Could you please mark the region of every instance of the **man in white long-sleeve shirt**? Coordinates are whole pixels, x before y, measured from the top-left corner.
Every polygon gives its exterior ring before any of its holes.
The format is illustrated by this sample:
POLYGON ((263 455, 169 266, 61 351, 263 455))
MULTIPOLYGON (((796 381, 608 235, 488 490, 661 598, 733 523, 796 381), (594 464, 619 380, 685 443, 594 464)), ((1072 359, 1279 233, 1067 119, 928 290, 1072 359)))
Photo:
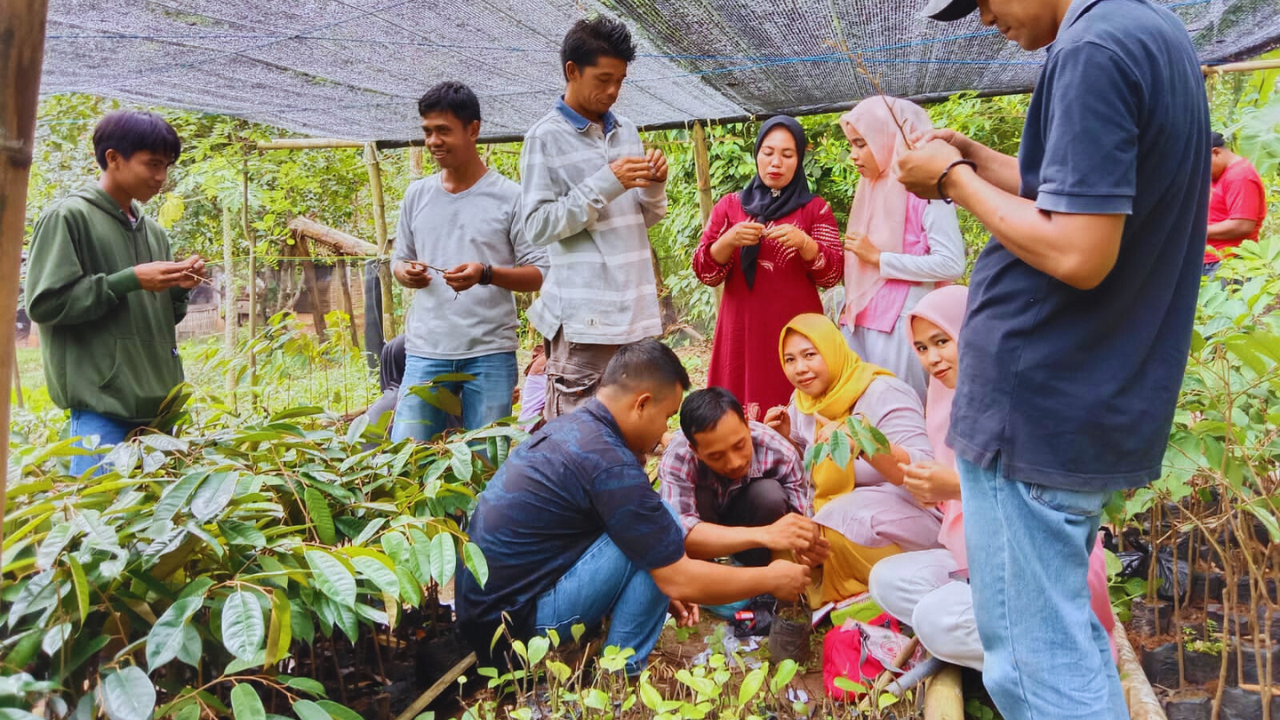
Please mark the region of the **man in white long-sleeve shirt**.
POLYGON ((646 152, 634 123, 611 112, 635 51, 628 29, 618 21, 603 17, 578 21, 564 38, 560 57, 567 83, 565 93, 552 110, 528 129, 521 156, 523 230, 533 244, 547 248, 551 270, 528 314, 532 324, 547 340, 547 420, 569 412, 593 397, 601 375, 618 346, 661 334, 662 328, 647 230, 665 217, 667 164, 660 150, 646 152))

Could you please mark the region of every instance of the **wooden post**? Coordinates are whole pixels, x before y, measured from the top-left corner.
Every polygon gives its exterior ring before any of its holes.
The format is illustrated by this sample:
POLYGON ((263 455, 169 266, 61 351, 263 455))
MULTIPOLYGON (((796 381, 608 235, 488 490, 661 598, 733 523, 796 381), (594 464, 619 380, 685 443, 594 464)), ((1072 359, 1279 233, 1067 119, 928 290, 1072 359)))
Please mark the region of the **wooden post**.
MULTIPOLYGON (((223 253, 224 273, 223 277, 224 321, 224 352, 228 360, 233 357, 236 345, 236 332, 238 321, 238 305, 235 284, 233 257, 234 230, 232 209, 225 204, 222 209, 223 253)), ((226 401, 235 407, 234 395, 236 384, 235 370, 229 365, 225 379, 226 401)))
MULTIPOLYGON (((249 177, 248 154, 244 159, 242 182, 242 220, 243 232, 248 248, 248 334, 251 342, 256 335, 257 327, 257 275, 256 250, 251 230, 249 196, 249 177)), ((252 353, 250 359, 251 368, 255 363, 252 353)))
POLYGON ((315 330, 322 341, 327 340, 327 324, 324 317, 324 307, 322 303, 318 285, 318 280, 308 241, 306 237, 300 234, 295 234, 296 241, 295 248, 302 260, 304 280, 304 287, 309 297, 315 330))
POLYGON ((424 175, 423 166, 423 148, 418 146, 410 147, 409 160, 409 175, 411 180, 420 178, 424 175))
POLYGON ((378 246, 369 243, 356 237, 321 224, 305 217, 299 216, 289 221, 287 227, 296 234, 300 234, 313 241, 320 243, 336 254, 352 257, 368 257, 376 255, 379 251, 378 246))
POLYGON ((359 334, 355 325, 354 311, 346 260, 339 258, 335 264, 335 272, 339 275, 341 286, 343 309, 348 318, 348 323, 353 347, 360 348, 359 334))
POLYGON ((695 121, 692 131, 697 188, 703 227, 707 223, 713 211, 714 201, 712 196, 709 163, 709 152, 706 139, 706 132, 701 122, 695 121))
POLYGON ((371 193, 373 198, 375 227, 379 255, 388 263, 380 267, 379 271, 383 310, 382 316, 384 340, 388 342, 395 336, 393 282, 389 261, 389 248, 383 189, 380 168, 375 145, 371 142, 364 145, 364 156, 368 170, 371 193))
MULTIPOLYGON (((709 150, 707 144, 705 126, 699 121, 695 121, 692 130, 692 135, 697 189, 701 214, 702 227, 705 228, 711 216, 714 206, 714 200, 712 196, 709 161, 709 150)), ((714 288, 715 295, 718 303, 723 300, 724 284, 722 283, 714 288)))
POLYGON ((925 720, 965 720, 960 668, 954 665, 950 665, 926 682, 924 709, 925 720))
POLYGON ((17 361, 16 342, 15 345, 15 350, 13 366, 13 391, 16 401, 17 408, 24 408, 25 404, 23 396, 19 366, 17 361))
MULTIPOLYGON (((47 12, 47 0, 0 0, 0 72, 0 318, 5 318, 0 324, 0 428, 9 426, 11 368, 16 365, 15 318, 25 217, 25 207, 32 154, 47 12)), ((4 539, 5 492, 8 473, 8 442, 0 442, 0 546, 4 539)))

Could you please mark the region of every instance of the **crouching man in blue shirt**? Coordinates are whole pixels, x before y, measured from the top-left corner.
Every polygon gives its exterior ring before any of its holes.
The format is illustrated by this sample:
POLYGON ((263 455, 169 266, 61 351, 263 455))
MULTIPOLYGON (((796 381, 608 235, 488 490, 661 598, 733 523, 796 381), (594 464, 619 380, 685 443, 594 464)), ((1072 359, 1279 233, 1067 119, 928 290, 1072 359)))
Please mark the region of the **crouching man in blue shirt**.
POLYGON ((1129 717, 1105 634, 1090 608, 1086 572, 1103 505, 1112 491, 1142 486, 1158 477, 1187 358, 1206 233, 1210 163, 1208 107, 1196 53, 1180 19, 1146 0, 933 0, 925 12, 936 19, 955 20, 979 8, 982 22, 1029 51, 1049 48, 1028 112, 1018 158, 1005 156, 947 129, 919 138, 897 166, 901 181, 920 197, 952 199, 982 221, 993 236, 976 262, 960 346, 963 357, 948 441, 958 456, 975 613, 985 655, 984 682, 1007 720, 1129 717))
POLYGON ((486 558, 490 575, 483 585, 464 567, 459 567, 457 607, 459 628, 482 661, 502 660, 504 641, 490 654, 497 630, 505 624, 508 637, 523 640, 553 630, 568 640, 573 624, 595 625, 610 617, 607 645, 636 651, 625 666, 628 676, 642 672, 663 628, 669 605, 684 625, 697 621, 697 604, 724 604, 767 593, 782 599, 794 599, 810 584, 808 567, 780 560, 763 567, 732 567, 686 557, 683 532, 673 513, 654 490, 641 461, 661 439, 691 383, 676 354, 653 338, 621 346, 606 367, 597 396, 575 412, 553 419, 542 431, 514 450, 480 496, 468 531, 486 558))

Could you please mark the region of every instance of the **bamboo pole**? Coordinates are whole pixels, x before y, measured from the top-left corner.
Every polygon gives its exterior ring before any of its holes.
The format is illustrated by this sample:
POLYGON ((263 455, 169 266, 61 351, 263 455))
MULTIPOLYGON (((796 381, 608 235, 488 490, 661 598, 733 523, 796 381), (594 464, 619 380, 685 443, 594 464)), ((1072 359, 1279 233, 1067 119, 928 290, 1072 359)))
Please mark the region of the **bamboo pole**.
MULTIPOLYGON (((247 153, 244 159, 242 182, 242 218, 243 232, 248 248, 248 331, 250 342, 256 337, 257 325, 257 276, 256 249, 252 236, 250 220, 249 189, 249 175, 248 158, 247 153)), ((255 358, 251 352, 250 357, 251 368, 255 365, 255 358)))
POLYGON ((420 178, 424 175, 423 164, 423 148, 419 146, 414 146, 410 148, 409 159, 409 175, 411 180, 420 178))
POLYGON ((437 697, 460 677, 466 669, 476 662, 476 656, 474 652, 469 654, 450 669, 404 711, 395 720, 410 720, 420 713, 437 697))
POLYGON ((382 315, 384 340, 389 342, 395 335, 392 275, 389 263, 389 245, 381 174, 375 144, 371 142, 364 145, 365 162, 368 168, 370 186, 374 205, 375 230, 377 238, 378 254, 386 260, 379 270, 383 310, 382 315))
POLYGON ((236 327, 238 323, 238 306, 233 263, 234 253, 234 237, 232 209, 225 204, 222 209, 223 253, 223 293, 225 318, 224 323, 224 352, 228 361, 225 381, 226 401, 235 407, 236 371, 230 361, 234 354, 236 343, 236 327))
MULTIPOLYGON (((13 321, 16 311, 29 172, 31 162, 45 32, 47 0, 0 0, 0 72, 0 318, 7 319, 0 323, 0 426, 9 427, 11 369, 16 363, 16 327, 13 321)), ((8 442, 0 442, 0 545, 4 539, 5 492, 8 474, 8 442)))
POLYGON ((1242 73, 1276 69, 1280 69, 1280 59, 1271 59, 1267 60, 1260 60, 1202 66, 1202 71, 1206 76, 1229 73, 1242 73))
POLYGON ((1128 707, 1129 715, 1132 720, 1166 720, 1166 715, 1147 678, 1128 639, 1123 624, 1117 620, 1112 632, 1118 653, 1118 664, 1124 696, 1128 707))
POLYGON ((17 407, 21 409, 25 407, 21 382, 21 376, 17 360, 16 343, 15 341, 15 349, 13 367, 13 388, 15 400, 17 407))
POLYGON ((712 214, 714 203, 712 195, 709 164, 709 152, 707 144, 705 128, 700 121, 694 123, 692 131, 697 188, 703 226, 705 226, 712 214))
POLYGON ((954 665, 950 665, 926 682, 924 708, 924 720, 965 720, 960 667, 954 665))

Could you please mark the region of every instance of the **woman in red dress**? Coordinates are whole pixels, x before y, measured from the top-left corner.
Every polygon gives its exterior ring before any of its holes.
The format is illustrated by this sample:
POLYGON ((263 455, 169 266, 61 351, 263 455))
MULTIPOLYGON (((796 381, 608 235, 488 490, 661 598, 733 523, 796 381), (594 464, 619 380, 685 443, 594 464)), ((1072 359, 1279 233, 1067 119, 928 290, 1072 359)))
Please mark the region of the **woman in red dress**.
POLYGON ((824 312, 817 289, 835 286, 843 278, 843 255, 838 226, 828 203, 811 193, 802 167, 808 139, 797 120, 783 115, 769 119, 761 127, 755 146, 757 174, 743 191, 723 197, 716 205, 692 260, 693 271, 708 286, 725 285, 715 331, 708 384, 733 391, 753 418, 760 419, 760 409, 786 404, 793 389, 776 360, 777 340, 784 326, 798 314, 824 312))

